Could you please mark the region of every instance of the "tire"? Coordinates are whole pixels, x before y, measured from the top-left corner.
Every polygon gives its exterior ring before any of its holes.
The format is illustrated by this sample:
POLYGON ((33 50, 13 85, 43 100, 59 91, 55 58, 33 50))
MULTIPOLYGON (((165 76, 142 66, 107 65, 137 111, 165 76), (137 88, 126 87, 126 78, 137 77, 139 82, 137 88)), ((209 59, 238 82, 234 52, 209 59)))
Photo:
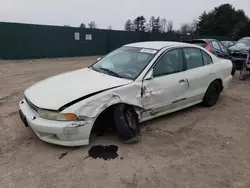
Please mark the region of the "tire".
POLYGON ((215 105, 216 104, 221 92, 222 88, 222 86, 220 82, 219 81, 215 81, 211 83, 207 90, 205 95, 203 99, 203 105, 206 107, 211 107, 215 105))
POLYGON ((232 62, 232 68, 231 75, 234 76, 236 71, 236 67, 234 62, 232 62))
POLYGON ((130 107, 125 104, 120 104, 114 108, 114 119, 115 125, 117 132, 118 136, 126 143, 132 143, 139 142, 140 140, 140 135, 139 137, 140 132, 140 128, 138 118, 138 116, 132 107, 130 107))

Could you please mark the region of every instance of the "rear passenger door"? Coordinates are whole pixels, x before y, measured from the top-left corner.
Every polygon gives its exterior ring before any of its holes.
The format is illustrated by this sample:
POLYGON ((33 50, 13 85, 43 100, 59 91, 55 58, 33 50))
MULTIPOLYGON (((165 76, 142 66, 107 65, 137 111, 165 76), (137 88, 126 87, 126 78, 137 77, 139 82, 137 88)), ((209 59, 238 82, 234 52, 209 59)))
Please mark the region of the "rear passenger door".
POLYGON ((202 101, 204 95, 210 83, 214 80, 215 74, 214 66, 211 64, 213 64, 212 59, 209 54, 208 54, 204 51, 198 48, 192 47, 185 47, 187 48, 183 48, 184 57, 186 65, 186 68, 185 75, 187 78, 189 83, 189 87, 186 96, 187 103, 202 101))

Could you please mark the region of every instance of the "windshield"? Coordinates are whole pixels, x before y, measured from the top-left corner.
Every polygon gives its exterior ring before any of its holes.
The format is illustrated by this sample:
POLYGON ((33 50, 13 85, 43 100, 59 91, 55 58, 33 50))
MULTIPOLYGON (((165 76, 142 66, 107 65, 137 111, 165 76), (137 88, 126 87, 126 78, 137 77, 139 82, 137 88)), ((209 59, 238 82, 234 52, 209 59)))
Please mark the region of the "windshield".
POLYGON ((101 72, 113 76, 130 79, 132 80, 136 79, 156 54, 159 51, 152 49, 147 49, 131 47, 122 47, 112 52, 91 66, 91 68, 99 72, 101 72))
POLYGON ((250 46, 250 39, 239 39, 241 40, 237 41, 236 45, 241 46, 250 46))

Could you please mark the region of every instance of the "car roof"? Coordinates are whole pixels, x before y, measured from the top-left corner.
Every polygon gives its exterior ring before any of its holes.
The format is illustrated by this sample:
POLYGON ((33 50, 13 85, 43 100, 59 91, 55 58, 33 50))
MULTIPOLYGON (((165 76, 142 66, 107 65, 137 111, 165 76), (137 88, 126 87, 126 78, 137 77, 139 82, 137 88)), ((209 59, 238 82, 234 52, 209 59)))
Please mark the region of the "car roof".
POLYGON ((130 47, 147 48, 152 49, 159 50, 166 47, 186 47, 193 46, 191 47, 195 46, 196 48, 196 45, 188 44, 189 43, 177 42, 161 41, 152 41, 148 42, 143 42, 133 43, 125 45, 125 46, 130 47))

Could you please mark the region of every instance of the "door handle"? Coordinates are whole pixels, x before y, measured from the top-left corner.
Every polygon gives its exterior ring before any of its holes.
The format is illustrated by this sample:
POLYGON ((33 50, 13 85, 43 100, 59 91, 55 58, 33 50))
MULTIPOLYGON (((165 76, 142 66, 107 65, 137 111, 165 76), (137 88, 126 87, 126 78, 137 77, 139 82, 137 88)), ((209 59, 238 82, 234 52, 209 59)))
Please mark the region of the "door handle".
POLYGON ((187 84, 189 88, 189 83, 188 79, 181 79, 180 81, 179 79, 179 84, 182 85, 187 84))
POLYGON ((178 82, 181 84, 182 84, 186 82, 187 81, 183 79, 178 82))
POLYGON ((214 73, 209 73, 210 76, 214 76, 214 73))
POLYGON ((180 80, 179 81, 180 86, 181 85, 185 85, 187 81, 188 80, 182 79, 180 80))

